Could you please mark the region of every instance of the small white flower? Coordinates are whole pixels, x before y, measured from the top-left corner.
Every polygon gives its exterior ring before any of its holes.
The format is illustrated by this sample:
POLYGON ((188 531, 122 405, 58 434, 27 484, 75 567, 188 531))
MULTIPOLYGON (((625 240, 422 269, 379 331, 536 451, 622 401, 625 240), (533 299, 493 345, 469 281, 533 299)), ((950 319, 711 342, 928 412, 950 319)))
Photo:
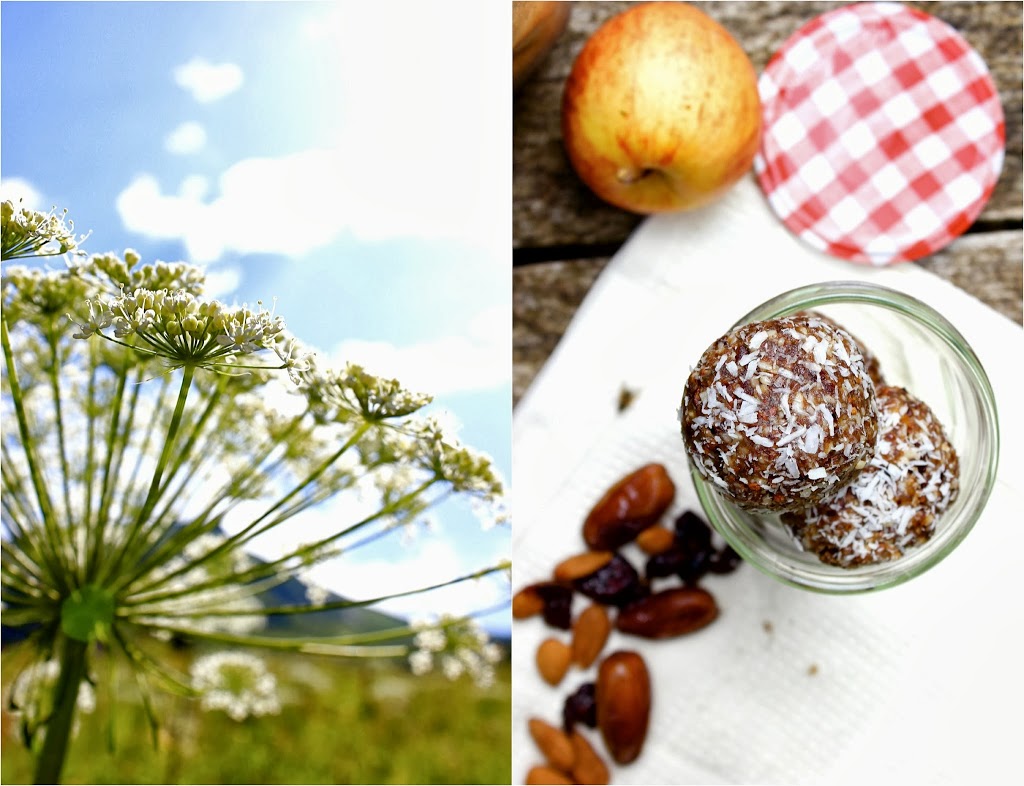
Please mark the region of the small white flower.
POLYGON ((268 671, 264 662, 251 654, 239 652, 219 652, 197 658, 191 667, 192 687, 201 695, 201 707, 207 711, 222 710, 235 720, 240 721, 250 716, 257 717, 280 712, 276 678, 268 671))
POLYGON ((410 667, 414 675, 420 676, 431 671, 433 667, 433 658, 431 653, 423 650, 417 650, 409 655, 409 661, 410 667))

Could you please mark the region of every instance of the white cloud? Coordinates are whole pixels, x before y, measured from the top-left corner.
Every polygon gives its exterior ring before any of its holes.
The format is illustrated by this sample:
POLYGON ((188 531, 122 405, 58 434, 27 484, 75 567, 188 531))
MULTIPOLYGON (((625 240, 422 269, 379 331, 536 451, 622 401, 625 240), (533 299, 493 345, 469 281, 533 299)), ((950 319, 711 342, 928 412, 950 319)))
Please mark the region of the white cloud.
MULTIPOLYGON (((148 172, 126 185, 117 202, 127 228, 161 239, 180 239, 206 263, 225 253, 275 253, 298 257, 346 235, 364 243, 395 239, 458 240, 476 246, 507 245, 511 190, 507 131, 512 112, 503 88, 505 75, 484 66, 495 61, 488 36, 460 36, 458 46, 438 45, 450 35, 452 18, 432 7, 405 6, 401 30, 384 20, 392 12, 387 4, 338 4, 308 27, 323 32, 319 46, 307 38, 298 44, 307 49, 314 45, 332 94, 309 107, 318 128, 334 128, 333 138, 320 133, 321 145, 274 157, 248 158, 234 162, 213 181, 213 199, 186 198, 148 172), (366 30, 381 28, 388 25, 388 39, 366 35, 366 30)), ((208 62, 180 69, 191 84, 214 84, 195 77, 210 70, 208 62)), ((478 13, 492 12, 468 7, 458 17, 472 29, 478 13)))
POLYGON ((510 381, 511 304, 501 304, 478 313, 470 320, 461 334, 445 336, 403 346, 381 341, 348 340, 338 344, 330 354, 333 363, 340 365, 347 361, 361 364, 370 372, 399 379, 405 387, 439 396, 452 393, 490 389, 510 381))
POLYGON ((237 267, 225 267, 206 271, 205 279, 204 294, 207 298, 222 299, 234 292, 238 287, 241 280, 241 273, 237 267))
POLYGON ((210 103, 221 99, 239 89, 245 80, 241 67, 233 63, 213 64, 201 57, 196 57, 174 69, 173 74, 176 83, 190 93, 197 102, 210 103))
POLYGON ((188 121, 179 125, 165 137, 164 144, 165 150, 175 155, 186 155, 198 152, 205 146, 207 138, 205 128, 197 122, 188 121))
POLYGON ((51 206, 42 204, 42 196, 38 189, 25 179, 17 177, 0 178, 0 200, 10 200, 17 206, 20 198, 24 207, 36 210, 47 210, 51 206))

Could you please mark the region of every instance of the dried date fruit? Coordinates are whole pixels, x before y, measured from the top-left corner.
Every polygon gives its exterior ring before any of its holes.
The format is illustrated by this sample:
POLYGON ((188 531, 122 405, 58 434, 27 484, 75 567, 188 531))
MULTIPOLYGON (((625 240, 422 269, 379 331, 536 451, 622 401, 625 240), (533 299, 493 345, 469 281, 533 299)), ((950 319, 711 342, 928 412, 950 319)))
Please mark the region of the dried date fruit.
POLYGON ((618 764, 627 764, 633 761, 640 755, 646 736, 649 721, 651 702, 650 679, 646 665, 641 655, 633 651, 617 651, 606 657, 600 664, 595 690, 597 724, 610 755, 618 764))
POLYGON ((553 577, 556 582, 567 583, 590 575, 606 565, 611 561, 614 555, 612 551, 588 551, 572 556, 557 564, 553 572, 553 577))
POLYGON ((570 736, 575 755, 575 762, 571 772, 574 782, 578 784, 590 784, 598 786, 607 786, 610 781, 610 773, 607 765, 590 743, 579 731, 573 731, 570 736))
POLYGON ((620 554, 615 554, 607 564, 590 575, 573 582, 573 587, 582 594, 593 600, 607 605, 620 606, 634 601, 648 594, 649 590, 645 584, 641 582, 640 577, 633 565, 620 554))
POLYGON ((572 649, 572 661, 583 669, 589 668, 596 660, 606 643, 611 630, 611 621, 605 608, 598 604, 593 604, 580 613, 573 626, 572 649))
POLYGON ((595 696, 596 686, 594 682, 587 682, 582 684, 572 693, 567 696, 563 705, 563 727, 568 732, 572 730, 576 723, 581 723, 590 728, 596 728, 596 703, 595 696))
POLYGON ((664 466, 655 462, 644 466, 621 479, 608 490, 591 510, 585 520, 583 527, 583 537, 588 546, 595 550, 615 550, 631 541, 643 530, 657 523, 675 498, 675 487, 664 466))
POLYGON ((529 732, 538 748, 552 767, 564 773, 570 773, 575 760, 575 753, 570 739, 566 733, 554 726, 539 718, 529 718, 528 725, 529 732))
POLYGON ((543 679, 552 686, 558 685, 564 677, 571 663, 573 652, 569 645, 555 638, 548 638, 541 642, 537 650, 535 658, 538 671, 543 679))
POLYGON ((667 638, 691 633, 707 625, 717 617, 718 609, 713 596, 705 590, 695 587, 681 587, 664 590, 653 594, 622 609, 616 619, 616 628, 621 632, 652 639, 667 638))

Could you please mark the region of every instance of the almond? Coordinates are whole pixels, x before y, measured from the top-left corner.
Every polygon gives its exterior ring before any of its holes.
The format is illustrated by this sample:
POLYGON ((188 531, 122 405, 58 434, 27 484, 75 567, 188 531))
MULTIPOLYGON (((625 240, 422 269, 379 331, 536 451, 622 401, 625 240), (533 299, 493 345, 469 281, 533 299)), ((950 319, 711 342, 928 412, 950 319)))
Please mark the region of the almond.
POLYGON ((606 644, 612 626, 606 609, 598 604, 593 604, 584 610, 578 617, 573 627, 572 648, 572 661, 584 669, 588 668, 594 663, 606 644))
POLYGON ((651 702, 650 679, 646 664, 641 655, 633 651, 617 651, 604 658, 599 667, 595 693, 597 713, 597 723, 609 754, 618 764, 627 764, 633 761, 640 755, 646 736, 649 721, 651 702))
POLYGON ((529 733, 540 751, 545 757, 549 765, 562 773, 570 773, 575 762, 575 751, 567 733, 539 718, 530 718, 528 722, 529 733))
POLYGON ((535 784, 553 784, 557 785, 564 784, 572 785, 574 781, 564 774, 553 768, 548 766, 534 766, 528 771, 525 783, 528 785, 535 784))
POLYGON ((570 738, 575 754, 575 761, 571 773, 576 784, 589 784, 595 786, 606 786, 610 781, 610 773, 606 764, 587 739, 578 731, 573 731, 570 738))
POLYGON ((594 550, 614 550, 631 541, 643 530, 657 523, 675 498, 675 486, 663 465, 653 463, 644 466, 620 480, 608 490, 591 510, 584 523, 583 535, 588 547, 594 550))
POLYGON ((556 686, 561 682, 567 671, 572 659, 572 650, 569 645, 555 638, 548 638, 541 642, 536 653, 536 665, 541 676, 549 685, 556 686))
POLYGON ((649 555, 653 556, 664 552, 672 548, 675 542, 675 536, 672 530, 660 525, 656 525, 643 530, 636 538, 636 543, 640 549, 649 555))
POLYGON ((616 620, 616 628, 625 633, 652 639, 663 639, 691 633, 707 625, 717 617, 718 609, 714 597, 707 591, 697 587, 680 587, 660 591, 635 602, 620 611, 616 620))
POLYGON ((606 565, 611 561, 614 555, 611 551, 588 551, 568 558, 559 563, 554 569, 553 576, 555 581, 567 583, 590 575, 606 565))
POLYGON ((544 601, 540 593, 533 584, 524 588, 515 594, 512 599, 512 616, 516 619, 525 619, 541 613, 544 607, 544 601))

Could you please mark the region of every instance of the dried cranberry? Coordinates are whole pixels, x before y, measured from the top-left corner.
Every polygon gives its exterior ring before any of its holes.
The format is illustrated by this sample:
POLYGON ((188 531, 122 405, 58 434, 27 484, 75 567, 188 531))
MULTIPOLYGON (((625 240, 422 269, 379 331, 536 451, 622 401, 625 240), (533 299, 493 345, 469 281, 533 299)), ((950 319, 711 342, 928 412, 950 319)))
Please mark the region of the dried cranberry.
POLYGON ((589 575, 573 582, 574 589, 597 602, 609 605, 620 606, 638 599, 649 593, 649 588, 641 581, 638 573, 631 563, 617 553, 606 565, 589 575))
POLYGON ((536 584, 536 590, 543 602, 542 617, 549 626, 568 631, 571 627, 571 611, 573 592, 569 587, 551 582, 536 584))
POLYGON ((709 571, 711 557, 715 553, 713 549, 709 548, 703 549, 704 548, 688 553, 688 558, 684 565, 675 573, 683 582, 687 584, 693 585, 709 571))
POLYGON ((708 565, 710 572, 717 574, 724 574, 732 572, 738 567, 742 560, 740 556, 729 544, 711 554, 708 565))
POLYGON ((563 707, 563 726, 566 732, 570 733, 576 723, 581 723, 590 728, 596 728, 596 686, 594 682, 587 682, 582 684, 572 693, 566 697, 563 707))
POLYGON ((710 548, 712 540, 712 531, 710 527, 698 514, 688 510, 683 512, 675 521, 676 544, 685 550, 697 550, 710 548))
POLYGON ((645 567, 645 575, 648 580, 672 576, 685 566, 688 561, 688 555, 680 548, 674 546, 666 551, 651 556, 647 561, 645 567))

